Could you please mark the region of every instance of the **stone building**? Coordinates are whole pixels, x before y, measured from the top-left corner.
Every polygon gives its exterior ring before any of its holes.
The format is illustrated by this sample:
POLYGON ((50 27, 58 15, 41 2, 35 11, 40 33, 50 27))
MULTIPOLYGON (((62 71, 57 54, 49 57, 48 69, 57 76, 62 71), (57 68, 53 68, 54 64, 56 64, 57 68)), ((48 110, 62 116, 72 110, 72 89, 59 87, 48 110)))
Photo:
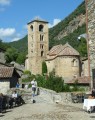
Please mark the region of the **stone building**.
POLYGON ((10 62, 12 63, 10 64, 5 63, 6 61, 4 57, 6 55, 4 54, 5 52, 6 51, 0 48, 0 92, 4 93, 5 95, 8 89, 9 90, 11 88, 16 86, 17 81, 19 81, 19 84, 21 82, 20 79, 23 73, 24 69, 24 67, 14 62, 10 62))
POLYGON ((91 88, 94 87, 95 89, 95 0, 85 0, 86 4, 86 22, 87 28, 88 42, 88 59, 89 61, 88 60, 89 64, 89 74, 91 82, 91 88))
POLYGON ((32 74, 41 74, 42 72, 42 62, 46 59, 46 55, 48 51, 48 22, 41 20, 37 19, 35 20, 34 20, 30 22, 26 25, 28 25, 28 55, 26 60, 25 67, 26 69, 31 71, 32 74))
POLYGON ((47 63, 48 72, 50 72, 54 69, 55 70, 55 74, 64 78, 65 82, 66 81, 70 80, 74 78, 78 78, 79 77, 81 73, 80 68, 80 56, 78 51, 77 51, 67 43, 64 45, 58 45, 54 46, 48 53, 47 56, 46 65, 47 63))
POLYGON ((5 94, 7 91, 8 90, 13 87, 16 87, 16 84, 18 80, 20 77, 20 76, 14 68, 15 67, 0 67, 0 92, 1 92, 5 94))
POLYGON ((84 60, 83 63, 80 59, 80 56, 78 51, 77 51, 67 43, 64 45, 59 45, 53 46, 49 52, 48 39, 48 22, 40 20, 36 19, 38 20, 34 20, 28 23, 28 53, 27 58, 25 62, 25 69, 31 71, 31 73, 36 75, 37 74, 41 74, 42 72, 42 62, 45 61, 47 65, 48 71, 48 73, 52 71, 53 70, 55 70, 55 75, 63 77, 66 83, 67 82, 75 78, 79 78, 81 75, 86 76, 88 76, 88 73, 86 73, 88 66, 87 61, 84 60))

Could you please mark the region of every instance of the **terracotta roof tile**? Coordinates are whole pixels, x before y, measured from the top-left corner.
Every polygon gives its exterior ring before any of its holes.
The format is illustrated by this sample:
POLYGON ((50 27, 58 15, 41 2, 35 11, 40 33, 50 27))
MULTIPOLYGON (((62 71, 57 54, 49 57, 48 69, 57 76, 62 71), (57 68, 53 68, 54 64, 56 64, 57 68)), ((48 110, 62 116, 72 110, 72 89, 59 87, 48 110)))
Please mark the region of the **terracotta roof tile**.
POLYGON ((60 44, 61 45, 57 45, 51 48, 51 49, 48 53, 48 55, 52 56, 53 55, 57 55, 62 49, 62 45, 60 44))
POLYGON ((67 43, 64 45, 57 45, 52 48, 51 49, 48 53, 48 55, 52 56, 53 55, 79 55, 79 52, 77 51, 67 43))
POLYGON ((14 69, 14 67, 0 67, 0 78, 7 78, 12 77, 14 69))
POLYGON ((78 55, 79 57, 79 52, 77 51, 67 43, 63 46, 63 50, 57 55, 78 55))

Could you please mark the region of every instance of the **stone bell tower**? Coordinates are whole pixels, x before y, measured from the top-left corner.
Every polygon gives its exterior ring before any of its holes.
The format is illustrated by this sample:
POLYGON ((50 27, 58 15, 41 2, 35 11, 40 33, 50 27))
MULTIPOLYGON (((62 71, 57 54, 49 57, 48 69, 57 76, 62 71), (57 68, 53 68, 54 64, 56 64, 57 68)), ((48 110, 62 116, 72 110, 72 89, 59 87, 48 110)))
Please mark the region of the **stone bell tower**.
POLYGON ((48 49, 48 22, 41 20, 37 19, 35 20, 34 20, 30 22, 27 24, 28 28, 28 57, 27 61, 28 59, 27 63, 28 61, 27 69, 31 71, 31 73, 36 75, 37 74, 41 74, 42 72, 42 62, 46 59, 46 55, 48 51, 49 47, 48 49))

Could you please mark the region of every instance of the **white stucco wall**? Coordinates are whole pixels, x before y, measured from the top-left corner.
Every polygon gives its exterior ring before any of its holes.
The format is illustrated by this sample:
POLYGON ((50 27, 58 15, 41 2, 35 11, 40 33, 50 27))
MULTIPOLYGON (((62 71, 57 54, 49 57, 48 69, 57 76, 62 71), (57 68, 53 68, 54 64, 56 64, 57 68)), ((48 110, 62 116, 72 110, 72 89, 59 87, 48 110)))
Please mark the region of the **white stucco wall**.
POLYGON ((5 81, 0 81, 0 93, 6 94, 8 92, 6 91, 10 89, 10 82, 8 81, 9 82, 5 81))

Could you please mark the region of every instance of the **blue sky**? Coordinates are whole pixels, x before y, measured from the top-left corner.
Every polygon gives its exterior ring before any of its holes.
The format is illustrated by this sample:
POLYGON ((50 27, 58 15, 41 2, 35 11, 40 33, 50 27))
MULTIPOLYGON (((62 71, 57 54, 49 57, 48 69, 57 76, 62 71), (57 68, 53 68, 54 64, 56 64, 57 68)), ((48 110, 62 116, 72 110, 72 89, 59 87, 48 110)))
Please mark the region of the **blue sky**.
POLYGON ((85 0, 0 0, 0 39, 1 39, 5 42, 9 42, 18 40, 19 39, 24 37, 27 33, 27 23, 32 20, 36 17, 38 17, 45 20, 49 22, 49 27, 51 27, 55 25, 62 20, 76 9, 78 5, 79 5, 85 0))

